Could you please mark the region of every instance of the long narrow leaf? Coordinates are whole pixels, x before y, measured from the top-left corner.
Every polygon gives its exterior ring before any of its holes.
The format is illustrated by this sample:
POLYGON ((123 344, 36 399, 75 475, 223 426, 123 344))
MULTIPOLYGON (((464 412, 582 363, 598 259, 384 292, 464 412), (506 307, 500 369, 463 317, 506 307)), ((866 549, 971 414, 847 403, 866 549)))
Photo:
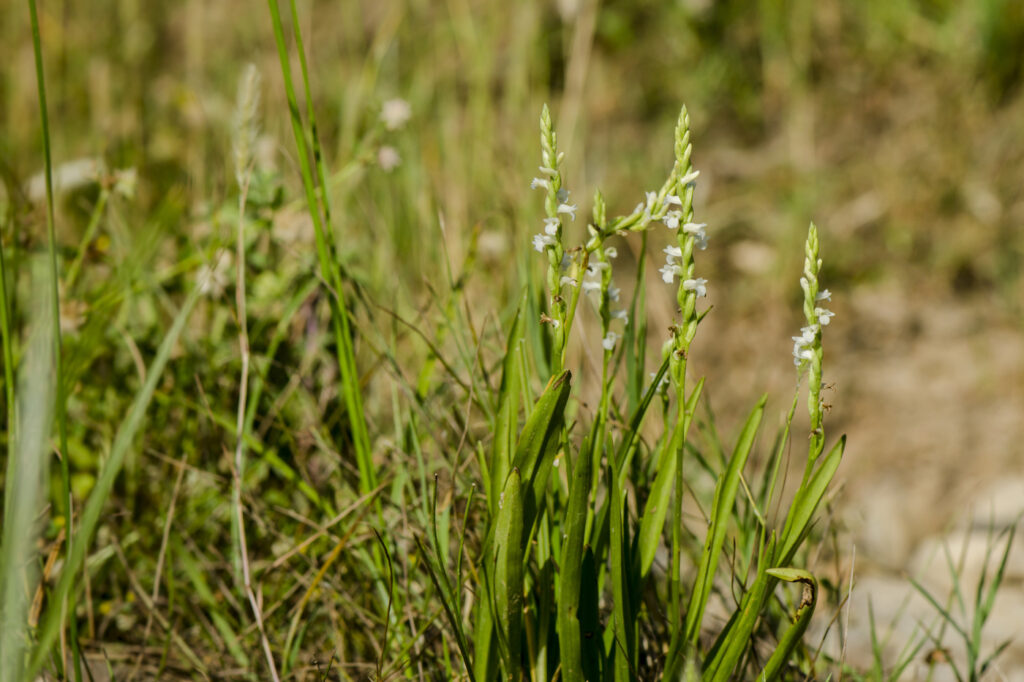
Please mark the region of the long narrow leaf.
POLYGON ((524 293, 508 336, 507 346, 502 365, 503 369, 498 401, 498 407, 493 452, 489 465, 489 478, 487 482, 488 501, 492 517, 497 515, 497 501, 511 466, 512 455, 514 450, 518 420, 522 355, 519 350, 523 342, 524 325, 523 317, 526 306, 526 294, 524 293))
POLYGON ((845 448, 846 436, 843 435, 807 481, 806 485, 799 488, 790 507, 779 543, 779 553, 775 562, 780 565, 790 564, 796 551, 812 525, 814 514, 830 483, 840 463, 845 448))
POLYGON ((524 509, 520 470, 514 467, 509 475, 501 496, 495 530, 495 598, 497 614, 506 645, 506 677, 510 680, 519 680, 521 673, 521 637, 523 598, 523 539, 524 509))
POLYGON ((639 535, 640 569, 641 576, 646 576, 652 566, 661 537, 672 493, 676 470, 676 451, 682 447, 691 422, 694 409, 702 391, 703 381, 702 379, 693 390, 686 403, 684 420, 673 432, 670 440, 664 443, 658 457, 656 477, 641 520, 639 535))
POLYGON ((767 575, 786 582, 800 582, 803 586, 801 601, 793 617, 793 622, 780 639, 777 647, 757 679, 767 682, 775 680, 784 667, 791 659, 794 649, 801 641, 815 609, 817 596, 817 582, 809 572, 800 569, 786 568, 768 569, 767 575))
POLYGON ((199 298, 201 287, 197 286, 187 298, 174 320, 146 373, 146 382, 137 394, 115 437, 109 457, 85 505, 78 533, 78 540, 66 561, 38 631, 38 640, 30 665, 30 677, 34 677, 38 672, 55 641, 58 633, 64 596, 72 590, 74 578, 85 559, 86 550, 95 532, 104 505, 108 498, 137 432, 141 426, 148 406, 158 383, 162 378, 163 370, 192 310, 199 298))
POLYGON ((561 557, 560 584, 560 602, 557 608, 557 621, 563 680, 567 682, 582 682, 584 675, 579 613, 582 588, 583 554, 592 463, 591 454, 584 449, 580 454, 574 469, 569 500, 562 529, 565 534, 561 557))
POLYGON ((715 492, 709 527, 686 617, 685 642, 696 646, 704 613, 711 592, 726 533, 732 514, 741 475, 752 447, 764 412, 767 396, 763 396, 750 414, 742 430, 727 469, 720 477, 715 492))

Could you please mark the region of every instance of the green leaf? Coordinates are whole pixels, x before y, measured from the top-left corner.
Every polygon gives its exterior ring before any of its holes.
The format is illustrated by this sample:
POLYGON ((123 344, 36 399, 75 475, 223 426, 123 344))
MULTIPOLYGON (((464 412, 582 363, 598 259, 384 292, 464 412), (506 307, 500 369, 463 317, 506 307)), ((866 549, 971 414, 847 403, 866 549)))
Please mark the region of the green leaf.
POLYGON ((39 627, 37 644, 31 660, 28 678, 34 678, 44 663, 57 637, 63 616, 62 610, 65 600, 84 561, 87 549, 96 530, 103 508, 113 489, 114 484, 137 433, 143 422, 145 414, 170 355, 200 294, 200 290, 197 286, 188 296, 175 318, 146 373, 146 381, 136 395, 129 411, 117 432, 105 465, 82 511, 80 526, 76 533, 76 541, 61 571, 61 575, 56 587, 50 596, 47 609, 39 627))
POLYGON ((607 474, 608 483, 611 487, 611 525, 610 534, 611 574, 614 604, 613 611, 614 642, 612 655, 614 662, 614 682, 627 682, 632 679, 632 671, 636 670, 638 650, 635 622, 636 611, 633 606, 630 565, 632 565, 626 519, 627 511, 625 498, 613 472, 609 468, 607 474))
POLYGON ((519 469, 525 492, 523 499, 524 509, 524 533, 532 529, 540 507, 540 501, 545 498, 545 491, 554 456, 560 446, 560 436, 564 422, 564 412, 571 386, 571 372, 565 371, 550 381, 534 407, 524 426, 517 445, 513 466, 519 469))
POLYGON ((519 349, 523 343, 523 317, 526 306, 526 294, 524 293, 510 329, 506 350, 502 365, 503 369, 499 393, 493 452, 489 467, 490 471, 487 487, 488 502, 492 516, 497 516, 497 500, 510 469, 518 422, 522 354, 519 349))
POLYGON ((741 599, 739 607, 733 614, 710 651, 704 669, 704 681, 709 682, 727 682, 733 678, 733 673, 750 642, 751 635, 759 618, 766 599, 776 579, 767 574, 766 559, 775 553, 776 540, 773 534, 768 543, 759 554, 759 570, 753 584, 741 599))
MULTIPOLYGON (((751 450, 764 412, 767 396, 762 397, 750 414, 742 430, 727 468, 719 478, 715 492, 708 531, 686 617, 685 642, 696 645, 707 602, 710 596, 718 563, 733 510, 742 472, 751 450)), ((670 652, 670 661, 681 650, 677 648, 676 652, 670 652)))
POLYGON ((794 649, 801 641, 815 609, 817 594, 817 584, 813 576, 807 571, 794 568, 776 568, 765 571, 768 576, 787 582, 798 582, 804 584, 801 600, 793 617, 793 622, 780 639, 777 647, 757 679, 766 682, 774 681, 785 665, 790 660, 794 649))
POLYGON ((847 439, 844 434, 832 449, 804 485, 797 490, 788 513, 779 544, 779 553, 775 562, 779 564, 788 564, 812 525, 814 514, 830 483, 840 463, 847 439))
POLYGON ((506 677, 511 680, 519 680, 521 675, 521 661, 520 650, 523 601, 523 532, 524 510, 520 469, 516 467, 510 472, 499 501, 499 509, 495 528, 494 547, 495 573, 495 602, 498 624, 502 631, 506 649, 506 677))
POLYGON ((581 625, 579 618, 584 541, 593 458, 585 447, 578 457, 574 470, 568 505, 562 527, 565 538, 562 549, 559 579, 560 602, 557 607, 557 625, 561 657, 562 679, 566 682, 582 682, 584 678, 581 625))
POLYGON ((660 541, 671 498, 676 468, 676 453, 683 445, 696 405, 705 382, 702 378, 694 388, 685 405, 685 418, 676 427, 668 441, 664 441, 658 456, 656 477, 641 520, 639 535, 640 575, 645 577, 650 570, 660 541))

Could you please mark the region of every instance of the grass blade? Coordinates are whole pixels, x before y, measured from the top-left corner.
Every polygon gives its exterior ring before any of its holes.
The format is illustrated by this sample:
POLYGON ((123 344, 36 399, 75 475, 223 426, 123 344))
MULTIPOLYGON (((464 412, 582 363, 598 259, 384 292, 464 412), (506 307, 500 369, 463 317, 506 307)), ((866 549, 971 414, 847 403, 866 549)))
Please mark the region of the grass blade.
POLYGON ((136 434, 141 426, 148 406, 172 351, 180 336, 187 320, 198 299, 202 288, 201 284, 194 288, 177 314, 146 373, 146 381, 135 397, 129 411, 116 434, 109 457, 85 505, 79 530, 79 540, 72 549, 62 570, 60 578, 51 595, 49 603, 37 634, 38 640, 29 666, 30 676, 37 675, 57 637, 62 615, 62 603, 73 587, 74 577, 84 562, 86 550, 95 532, 104 505, 109 496, 136 434))
MULTIPOLYGON (((750 414, 742 430, 726 471, 720 477, 715 491, 709 527, 706 539, 686 616, 685 638, 676 645, 696 645, 705 609, 709 598, 727 530, 733 515, 733 510, 741 476, 752 446, 764 412, 767 396, 763 396, 750 414)), ((679 653, 678 649, 668 655, 670 660, 679 653)))

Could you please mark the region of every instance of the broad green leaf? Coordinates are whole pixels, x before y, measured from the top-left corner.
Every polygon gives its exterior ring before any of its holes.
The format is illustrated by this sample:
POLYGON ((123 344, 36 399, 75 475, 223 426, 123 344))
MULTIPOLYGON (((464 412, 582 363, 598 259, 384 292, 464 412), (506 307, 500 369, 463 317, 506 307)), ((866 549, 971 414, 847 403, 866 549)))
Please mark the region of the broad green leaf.
POLYGON ((520 472, 523 489, 524 518, 523 531, 528 534, 533 528, 543 501, 554 456, 560 446, 560 437, 564 422, 564 413, 571 386, 571 372, 565 371, 550 381, 534 407, 523 428, 517 446, 513 464, 520 472))

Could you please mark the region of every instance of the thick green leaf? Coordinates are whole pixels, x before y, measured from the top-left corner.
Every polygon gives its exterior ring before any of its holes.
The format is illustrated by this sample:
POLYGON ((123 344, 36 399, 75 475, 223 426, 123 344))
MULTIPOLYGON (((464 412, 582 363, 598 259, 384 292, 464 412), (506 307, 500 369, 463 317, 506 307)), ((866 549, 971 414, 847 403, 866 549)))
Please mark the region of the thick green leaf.
POLYGON ((517 445, 513 466, 519 469, 523 488, 524 519, 523 530, 525 535, 531 532, 541 507, 541 503, 546 497, 545 492, 554 457, 560 446, 560 437, 564 422, 564 413, 571 386, 571 372, 566 371, 551 380, 538 400, 524 426, 517 445))

